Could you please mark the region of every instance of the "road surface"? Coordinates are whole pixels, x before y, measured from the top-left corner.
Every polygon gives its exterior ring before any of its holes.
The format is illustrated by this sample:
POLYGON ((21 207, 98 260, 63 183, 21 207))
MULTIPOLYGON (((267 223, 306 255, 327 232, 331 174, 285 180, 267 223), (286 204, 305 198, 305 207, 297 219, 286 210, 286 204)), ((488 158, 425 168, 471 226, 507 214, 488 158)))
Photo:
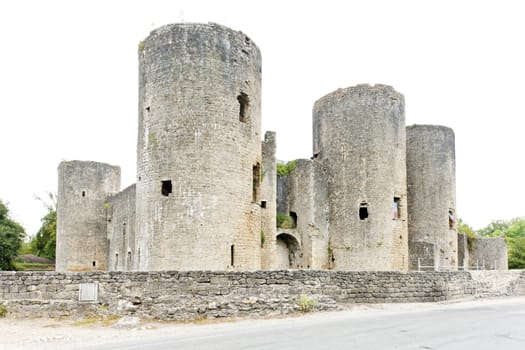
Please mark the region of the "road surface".
POLYGON ((525 349, 525 296, 511 298, 485 299, 464 302, 446 303, 363 305, 352 305, 347 311, 307 314, 303 316, 261 320, 243 320, 232 322, 194 324, 167 323, 163 322, 144 324, 132 329, 120 329, 100 323, 80 325, 69 320, 0 318, 0 350, 26 350, 30 349, 47 350, 106 350, 229 349, 445 349, 512 349, 525 349))

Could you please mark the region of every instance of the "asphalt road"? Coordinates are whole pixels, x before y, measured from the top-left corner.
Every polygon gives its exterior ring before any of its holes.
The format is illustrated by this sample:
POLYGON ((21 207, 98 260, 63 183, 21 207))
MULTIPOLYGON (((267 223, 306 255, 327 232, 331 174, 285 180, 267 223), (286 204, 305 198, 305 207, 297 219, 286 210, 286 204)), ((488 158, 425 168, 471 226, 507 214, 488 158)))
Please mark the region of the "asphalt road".
POLYGON ((149 338, 96 347, 89 347, 85 349, 141 350, 196 349, 361 349, 471 349, 479 350, 488 349, 525 349, 525 305, 522 301, 513 303, 454 304, 418 311, 382 311, 367 313, 347 311, 336 313, 319 314, 299 318, 242 322, 224 325, 197 327, 189 333, 177 333, 159 338, 149 338))

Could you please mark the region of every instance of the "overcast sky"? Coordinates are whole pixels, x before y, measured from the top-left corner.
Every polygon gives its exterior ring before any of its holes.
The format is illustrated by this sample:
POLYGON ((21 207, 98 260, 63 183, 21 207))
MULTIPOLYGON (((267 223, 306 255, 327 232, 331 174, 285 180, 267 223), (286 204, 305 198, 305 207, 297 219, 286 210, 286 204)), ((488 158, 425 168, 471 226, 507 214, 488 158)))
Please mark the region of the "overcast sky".
POLYGON ((310 158, 312 137, 311 109, 315 100, 337 89, 363 83, 391 85, 405 96, 407 124, 437 124, 453 127, 456 137, 457 174, 457 214, 475 228, 481 228, 496 219, 507 219, 525 215, 523 202, 525 198, 523 148, 525 85, 525 13, 519 1, 328 1, 181 1, 55 1, 1 1, 0 6, 0 199, 8 202, 12 217, 22 223, 30 235, 36 234, 45 209, 34 197, 57 191, 57 165, 62 160, 93 160, 122 166, 122 188, 135 182, 138 91, 138 44, 153 28, 173 22, 216 22, 245 33, 261 48, 263 60, 263 85, 262 128, 277 131, 278 159, 310 158))

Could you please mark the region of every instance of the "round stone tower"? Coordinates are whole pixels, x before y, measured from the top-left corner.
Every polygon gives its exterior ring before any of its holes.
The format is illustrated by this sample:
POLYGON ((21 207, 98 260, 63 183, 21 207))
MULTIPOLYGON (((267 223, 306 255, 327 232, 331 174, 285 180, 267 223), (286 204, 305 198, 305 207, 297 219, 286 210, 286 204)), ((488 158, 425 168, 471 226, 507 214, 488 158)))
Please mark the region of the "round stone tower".
POLYGON ((108 196, 117 193, 120 189, 120 167, 107 164, 87 161, 66 161, 60 163, 58 169, 57 227, 56 266, 56 271, 84 271, 107 270, 107 265, 106 200, 108 196))
POLYGON ((260 217, 261 149, 260 120, 261 78, 261 56, 258 47, 244 34, 216 24, 188 24, 165 25, 153 31, 139 46, 139 120, 137 160, 136 270, 260 269, 261 221, 260 217))
POLYGON ((356 85, 358 86, 338 90, 319 99, 315 104, 313 110, 313 124, 314 158, 322 163, 328 188, 328 206, 329 238, 328 257, 331 268, 339 270, 406 270, 408 266, 408 245, 407 236, 405 132, 404 97, 390 86, 382 85, 356 85))
POLYGON ((417 245, 413 242, 422 242, 434 244, 434 264, 444 267, 457 267, 458 256, 457 249, 455 169, 455 139, 453 130, 447 127, 434 125, 413 125, 406 128, 407 138, 407 170, 409 221, 409 243, 411 259, 411 269, 417 269, 417 257, 419 253, 414 250, 417 245))

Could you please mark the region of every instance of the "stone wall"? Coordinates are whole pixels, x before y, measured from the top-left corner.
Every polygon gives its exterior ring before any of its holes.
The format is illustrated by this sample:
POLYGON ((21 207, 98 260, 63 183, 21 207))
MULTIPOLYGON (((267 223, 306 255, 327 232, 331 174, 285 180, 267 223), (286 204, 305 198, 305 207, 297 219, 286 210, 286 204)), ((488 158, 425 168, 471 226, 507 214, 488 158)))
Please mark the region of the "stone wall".
POLYGON ((135 247, 135 226, 136 186, 133 184, 117 194, 108 198, 106 203, 107 223, 108 257, 108 263, 107 270, 112 271, 128 271, 135 270, 138 263, 138 258, 135 247))
POLYGON ((276 159, 275 155, 276 151, 276 136, 275 132, 266 132, 264 141, 262 141, 262 164, 261 203, 261 268, 264 269, 270 269, 276 266, 276 186, 277 178, 276 159))
POLYGON ((484 283, 484 275, 478 274, 474 280, 469 272, 361 272, 284 270, 279 271, 225 272, 196 271, 184 272, 96 272, 74 273, 40 272, 0 272, 0 301, 13 315, 37 317, 44 316, 57 317, 64 316, 83 317, 97 315, 132 315, 163 320, 186 320, 204 318, 277 315, 300 310, 304 300, 315 300, 315 310, 336 309, 347 303, 431 302, 470 297, 479 289, 483 295, 497 295, 496 289, 506 290, 504 294, 524 294, 525 274, 521 271, 511 271, 505 283, 484 283), (97 286, 98 296, 96 302, 79 302, 79 291, 81 284, 93 283, 97 286), (507 288, 512 282, 515 287, 507 288))
POLYGON ((508 270, 508 255, 507 251, 508 249, 506 241, 503 237, 485 237, 483 238, 475 238, 469 239, 469 267, 472 269, 499 270, 508 270))
POLYGON ((466 235, 458 233, 457 237, 458 251, 458 266, 459 268, 468 269, 469 265, 469 249, 468 238, 466 235))

